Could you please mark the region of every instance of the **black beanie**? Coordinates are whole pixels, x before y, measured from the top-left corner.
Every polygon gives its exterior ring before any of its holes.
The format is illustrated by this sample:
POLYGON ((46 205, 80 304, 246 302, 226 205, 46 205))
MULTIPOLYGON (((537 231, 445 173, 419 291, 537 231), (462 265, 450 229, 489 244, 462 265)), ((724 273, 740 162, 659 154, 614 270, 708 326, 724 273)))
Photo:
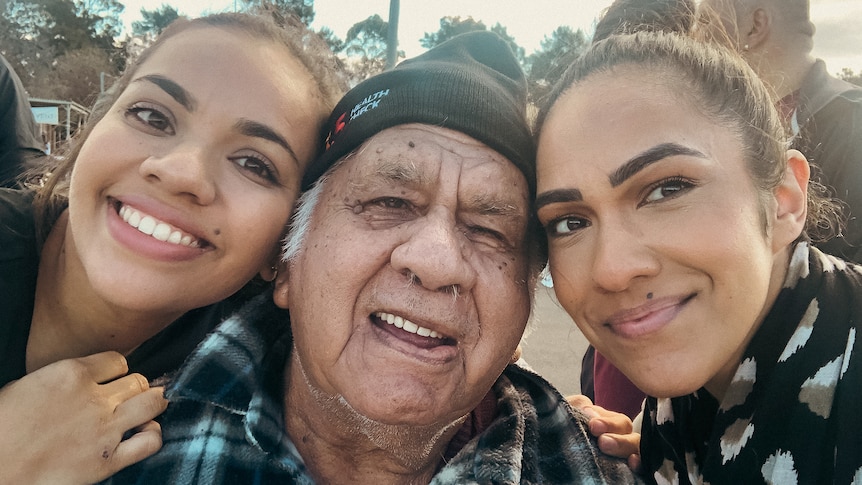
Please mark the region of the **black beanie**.
POLYGON ((443 127, 467 134, 501 154, 522 171, 527 180, 531 198, 535 193, 535 146, 526 117, 526 78, 508 44, 491 31, 477 31, 456 36, 416 57, 402 62, 393 69, 370 78, 350 90, 336 106, 324 127, 326 135, 324 152, 310 164, 303 179, 302 187, 305 191, 337 161, 357 148, 366 140, 386 129, 400 124, 419 123, 443 127))

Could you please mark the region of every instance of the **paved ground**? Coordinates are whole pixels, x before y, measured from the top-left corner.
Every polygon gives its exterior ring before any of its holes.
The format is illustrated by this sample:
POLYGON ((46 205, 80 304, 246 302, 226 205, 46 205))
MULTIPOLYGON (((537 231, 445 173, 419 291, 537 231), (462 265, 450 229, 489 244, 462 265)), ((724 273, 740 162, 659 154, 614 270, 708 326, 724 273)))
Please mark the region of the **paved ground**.
POLYGON ((535 310, 529 327, 533 329, 523 343, 523 357, 533 369, 540 373, 552 383, 565 395, 579 393, 579 380, 581 359, 588 343, 577 327, 556 300, 552 289, 539 285, 536 294, 535 310))

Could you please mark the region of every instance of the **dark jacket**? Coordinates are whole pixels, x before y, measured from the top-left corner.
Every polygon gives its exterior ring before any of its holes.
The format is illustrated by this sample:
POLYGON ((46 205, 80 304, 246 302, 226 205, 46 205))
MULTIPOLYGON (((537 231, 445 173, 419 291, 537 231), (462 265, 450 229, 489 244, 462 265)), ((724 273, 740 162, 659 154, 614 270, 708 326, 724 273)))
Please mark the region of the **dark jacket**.
POLYGON ((844 236, 817 245, 822 251, 862 264, 862 88, 830 76, 823 61, 818 60, 808 73, 798 93, 798 102, 793 125, 797 134, 791 146, 798 149, 806 156, 813 167, 812 177, 831 189, 831 195, 848 204, 845 211, 849 217, 844 236))
POLYGON ((7 61, 0 54, 0 186, 14 186, 16 177, 25 169, 25 162, 30 158, 44 155, 45 146, 38 126, 33 115, 27 94, 19 78, 7 61))

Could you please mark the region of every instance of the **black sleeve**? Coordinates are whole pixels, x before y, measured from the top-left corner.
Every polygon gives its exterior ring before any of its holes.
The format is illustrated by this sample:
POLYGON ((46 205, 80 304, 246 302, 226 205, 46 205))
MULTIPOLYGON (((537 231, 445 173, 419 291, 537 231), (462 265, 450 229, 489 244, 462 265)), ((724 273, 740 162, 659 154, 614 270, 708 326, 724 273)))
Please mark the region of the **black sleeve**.
POLYGON ((802 151, 814 168, 813 174, 821 173, 821 182, 830 187, 834 196, 846 204, 845 214, 848 218, 843 237, 834 239, 817 245, 822 251, 862 264, 862 90, 855 90, 840 96, 815 114, 804 129, 808 142, 802 151))

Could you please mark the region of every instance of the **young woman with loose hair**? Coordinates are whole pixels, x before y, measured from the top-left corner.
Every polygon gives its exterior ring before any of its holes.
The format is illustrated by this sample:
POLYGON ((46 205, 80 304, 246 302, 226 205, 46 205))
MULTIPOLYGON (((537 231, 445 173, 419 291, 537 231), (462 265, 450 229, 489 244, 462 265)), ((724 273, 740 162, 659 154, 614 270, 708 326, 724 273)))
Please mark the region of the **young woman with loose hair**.
POLYGON ((242 14, 221 14, 172 24, 126 71, 106 99, 99 102, 86 129, 58 165, 38 179, 44 184, 33 191, 0 191, 0 387, 0 471, 9 482, 95 482, 155 452, 161 444, 158 425, 151 420, 166 407, 159 388, 149 389, 148 381, 176 368, 204 335, 235 305, 236 293, 257 276, 272 281, 278 245, 299 192, 304 169, 320 148, 319 127, 341 93, 341 83, 324 48, 316 47, 311 34, 297 24, 280 27, 267 17, 242 14))

